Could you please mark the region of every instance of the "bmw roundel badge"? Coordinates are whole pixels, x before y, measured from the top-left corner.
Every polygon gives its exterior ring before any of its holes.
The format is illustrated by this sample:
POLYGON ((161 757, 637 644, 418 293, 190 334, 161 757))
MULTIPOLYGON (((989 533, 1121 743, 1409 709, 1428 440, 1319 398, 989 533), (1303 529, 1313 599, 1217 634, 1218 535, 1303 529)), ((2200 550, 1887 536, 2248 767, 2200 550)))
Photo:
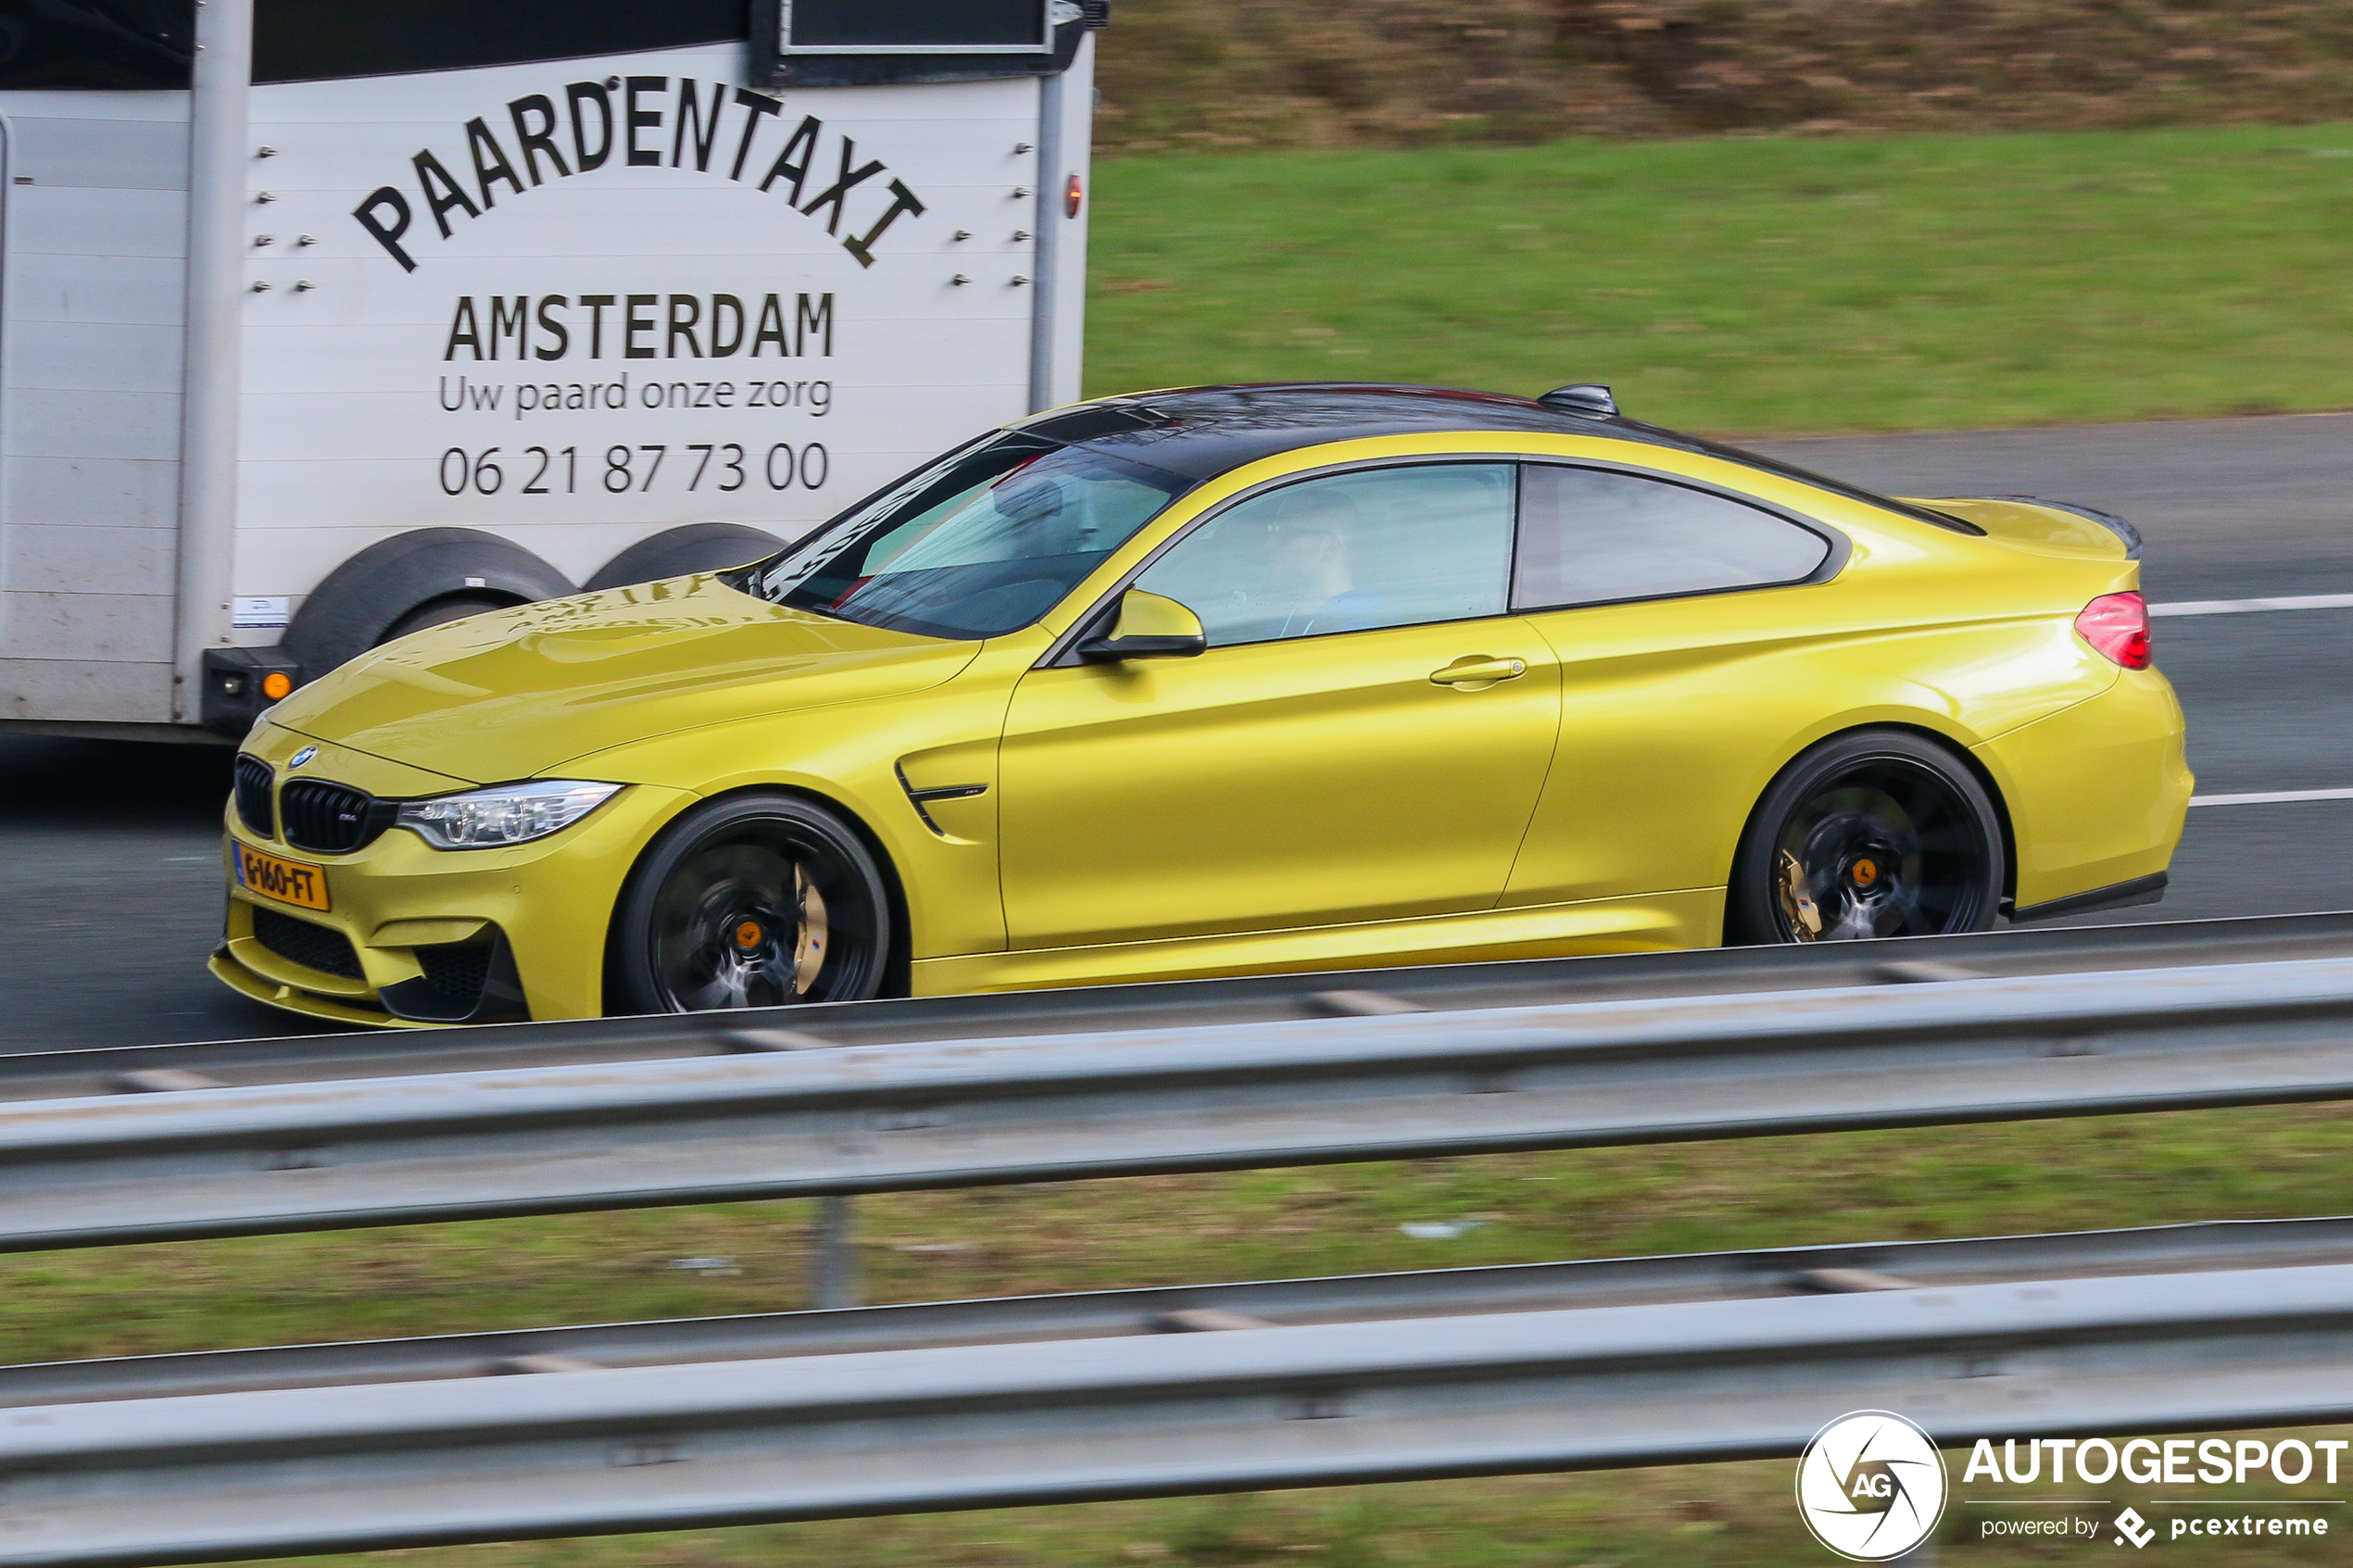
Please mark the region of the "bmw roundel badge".
POLYGON ((289 771, 300 769, 316 757, 318 750, 317 746, 306 746, 292 756, 287 764, 289 771))

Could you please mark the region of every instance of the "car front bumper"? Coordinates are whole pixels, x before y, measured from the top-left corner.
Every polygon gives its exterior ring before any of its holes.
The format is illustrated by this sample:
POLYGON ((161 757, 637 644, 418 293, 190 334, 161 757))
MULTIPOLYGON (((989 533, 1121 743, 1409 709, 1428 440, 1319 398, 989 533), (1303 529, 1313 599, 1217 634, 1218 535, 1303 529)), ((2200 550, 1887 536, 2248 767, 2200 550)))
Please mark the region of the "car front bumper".
POLYGON ((349 856, 314 855, 254 834, 231 811, 223 859, 231 891, 223 940, 208 966, 227 985, 251 997, 307 1016, 361 1026, 416 1027, 455 1022, 595 1017, 603 1011, 603 965, 609 922, 627 873, 648 839, 694 796, 642 784, 626 788, 582 821, 535 843, 502 849, 438 850, 409 830, 394 827, 349 856), (274 900, 239 885, 233 866, 236 844, 321 870, 330 907, 321 911, 274 900))

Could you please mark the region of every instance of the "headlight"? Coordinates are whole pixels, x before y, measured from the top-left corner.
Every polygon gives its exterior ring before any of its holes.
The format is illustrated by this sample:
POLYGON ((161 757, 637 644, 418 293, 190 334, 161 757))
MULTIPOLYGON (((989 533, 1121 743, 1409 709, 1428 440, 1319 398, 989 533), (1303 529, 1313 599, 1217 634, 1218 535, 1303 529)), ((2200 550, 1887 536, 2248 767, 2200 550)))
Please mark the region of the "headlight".
POLYGON ((532 841, 553 834, 582 819, 623 787, 617 784, 568 781, 536 781, 401 804, 396 825, 410 828, 437 848, 459 849, 498 847, 532 841))

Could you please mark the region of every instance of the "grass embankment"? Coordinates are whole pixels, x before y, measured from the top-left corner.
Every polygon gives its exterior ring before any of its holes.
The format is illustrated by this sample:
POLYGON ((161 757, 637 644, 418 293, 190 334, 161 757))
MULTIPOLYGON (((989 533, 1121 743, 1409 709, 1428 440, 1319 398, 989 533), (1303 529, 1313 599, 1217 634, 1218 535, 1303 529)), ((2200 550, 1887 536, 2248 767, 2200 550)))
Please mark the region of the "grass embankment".
POLYGON ((2353 293, 2342 285, 2353 220, 2353 125, 1938 137, 1717 139, 1113 160, 1098 168, 1088 384, 1091 395, 1171 384, 1279 379, 1401 379, 1532 394, 1572 380, 1612 383, 1629 414, 1670 425, 1732 433, 1983 428, 2353 407, 2353 293))
POLYGON ((2353 115, 2353 15, 2340 0, 1486 0, 1473 8, 1433 0, 1121 0, 1100 40, 1098 141, 1120 151, 1538 142, 1564 135, 1659 136, 1745 128, 1875 132, 1980 132, 2329 121, 2353 115))

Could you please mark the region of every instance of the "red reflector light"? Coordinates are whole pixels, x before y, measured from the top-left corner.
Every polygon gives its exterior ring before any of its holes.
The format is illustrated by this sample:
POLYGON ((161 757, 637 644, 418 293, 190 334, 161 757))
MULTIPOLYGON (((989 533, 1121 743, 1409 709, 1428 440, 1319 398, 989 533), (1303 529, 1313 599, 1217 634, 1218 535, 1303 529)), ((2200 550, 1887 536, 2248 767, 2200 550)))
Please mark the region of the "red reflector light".
POLYGON ((1084 188, 1081 177, 1075 173, 1068 177, 1064 194, 1065 214, 1067 218, 1075 219, 1079 215, 1084 200, 1084 188))
POLYGON ((2092 601, 2074 620, 2074 629, 2098 652, 2125 669, 2145 670, 2151 664, 2151 635, 2145 601, 2140 593, 2127 592, 2103 596, 2092 601))

